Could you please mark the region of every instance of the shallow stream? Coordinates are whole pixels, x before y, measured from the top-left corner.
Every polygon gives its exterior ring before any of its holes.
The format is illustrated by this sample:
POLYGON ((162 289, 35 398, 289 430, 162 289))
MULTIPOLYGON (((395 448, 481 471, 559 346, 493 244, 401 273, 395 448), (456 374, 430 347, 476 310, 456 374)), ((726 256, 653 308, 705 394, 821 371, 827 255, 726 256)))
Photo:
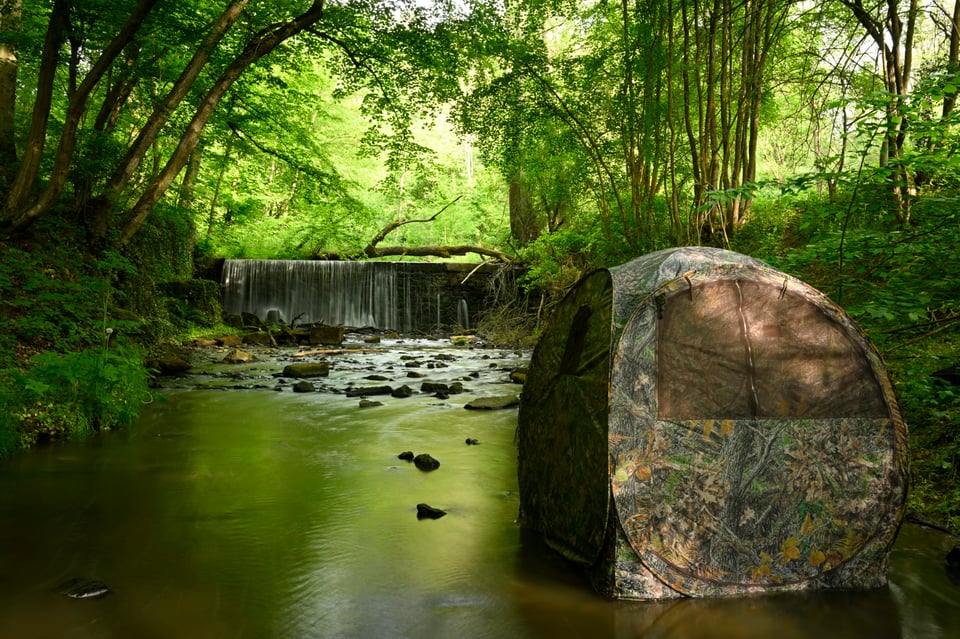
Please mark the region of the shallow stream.
POLYGON ((220 364, 214 352, 195 375, 168 381, 136 426, 81 442, 51 445, 0 463, 0 637, 21 639, 412 638, 416 639, 669 637, 684 638, 960 638, 960 584, 945 571, 943 556, 956 540, 929 529, 906 524, 893 551, 889 588, 868 592, 824 592, 724 600, 683 600, 666 603, 611 602, 596 595, 576 570, 517 528, 516 409, 489 411, 463 409, 473 398, 514 394, 521 388, 509 382, 509 371, 526 363, 527 355, 506 350, 454 348, 440 342, 398 341, 315 358, 327 358, 333 366, 329 377, 315 380, 318 392, 296 393, 274 374, 296 359, 292 349, 262 353, 262 362, 243 365, 220 364), (441 399, 422 392, 407 398, 371 397, 384 405, 365 408, 343 392, 349 387, 407 384, 416 391, 423 381, 464 384, 464 392, 441 399), (74 577, 96 579, 111 588, 106 598, 77 600, 58 593, 58 585, 74 577), (442 464, 436 471, 424 472, 396 456, 407 451, 430 454, 442 464), (441 519, 417 519, 419 502, 448 511, 441 519))

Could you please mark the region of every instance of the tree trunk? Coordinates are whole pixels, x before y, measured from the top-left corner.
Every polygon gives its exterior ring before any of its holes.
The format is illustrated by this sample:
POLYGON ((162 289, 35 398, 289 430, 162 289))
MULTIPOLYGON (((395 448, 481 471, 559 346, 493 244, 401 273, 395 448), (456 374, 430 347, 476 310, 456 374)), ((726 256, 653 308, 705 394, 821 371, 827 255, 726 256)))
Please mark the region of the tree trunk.
POLYGON ((202 152, 203 144, 198 144, 191 154, 187 167, 187 169, 180 186, 178 198, 178 205, 182 208, 187 209, 191 209, 194 203, 196 186, 201 166, 202 152))
MULTIPOLYGON (((45 45, 44 58, 41 64, 52 64, 53 68, 46 70, 50 74, 51 92, 45 99, 46 104, 40 113, 35 109, 30 141, 35 147, 30 150, 31 162, 25 161, 18 174, 4 211, 5 221, 13 231, 23 228, 48 211, 56 201, 65 183, 75 148, 77 128, 86 109, 88 97, 114 61, 132 39, 153 7, 160 0, 141 0, 115 38, 110 42, 76 89, 71 92, 58 148, 54 157, 50 178, 45 189, 35 200, 29 201, 30 191, 39 171, 39 161, 45 140, 53 78, 55 71, 57 54, 51 51, 48 59, 47 46, 59 48, 67 22, 68 3, 61 0, 55 0, 45 45), (35 126, 37 137, 33 138, 35 126)), ((38 89, 37 105, 41 103, 38 89)))
POLYGON ((897 206, 897 214, 901 225, 909 221, 910 203, 907 188, 911 177, 902 159, 907 129, 909 125, 904 106, 912 71, 912 51, 918 10, 918 0, 908 0, 905 23, 901 16, 899 0, 887 0, 885 16, 879 17, 866 10, 861 0, 840 0, 852 13, 880 52, 884 87, 889 96, 886 119, 886 133, 881 147, 879 160, 881 166, 890 166, 890 193, 897 206))
POLYGON ((241 53, 223 72, 205 96, 193 118, 182 136, 176 149, 158 176, 153 179, 131 210, 131 218, 122 230, 120 238, 121 244, 126 244, 140 228, 156 204, 164 195, 198 143, 205 125, 230 87, 250 65, 271 52, 283 42, 319 21, 323 15, 323 0, 315 0, 307 11, 294 19, 273 25, 257 34, 247 45, 241 53))
POLYGON ((5 229, 15 230, 17 217, 25 206, 34 186, 39 170, 43 149, 45 145, 57 67, 60 59, 60 48, 64 40, 68 22, 69 4, 64 0, 54 0, 50 15, 40 62, 36 95, 29 133, 20 167, 13 181, 0 215, 0 221, 5 229))
MULTIPOLYGON (((366 249, 363 255, 370 258, 391 256, 398 257, 436 257, 446 259, 455 256, 462 256, 472 253, 493 258, 506 263, 512 262, 513 258, 507 254, 497 250, 473 245, 445 245, 441 246, 424 246, 416 247, 398 246, 376 247, 366 249)), ((331 251, 318 251, 314 253, 315 258, 332 260, 351 259, 357 256, 347 256, 331 251)))
POLYGON ((537 238, 539 234, 539 230, 536 220, 536 216, 522 170, 518 170, 510 178, 508 190, 509 215, 511 232, 511 236, 517 241, 520 246, 525 246, 537 238))
MULTIPOLYGON (((949 73, 956 73, 960 68, 960 1, 955 1, 950 27, 949 38, 949 47, 947 69, 949 73)), ((952 111, 956 102, 957 96, 957 90, 945 94, 942 107, 941 120, 944 121, 948 118, 952 111)))
POLYGON ((225 151, 221 159, 213 194, 210 205, 206 235, 209 240, 212 236, 216 221, 216 212, 222 190, 224 178, 230 163, 230 157, 232 152, 235 135, 231 135, 227 138, 225 151))
POLYGON ((0 0, 0 187, 4 187, 12 176, 11 170, 17 162, 17 154, 15 140, 16 89, 19 64, 17 53, 7 34, 19 33, 21 25, 22 0, 0 0))
POLYGON ((213 25, 197 51, 186 66, 166 97, 155 106, 154 110, 112 175, 104 192, 108 198, 119 194, 125 188, 134 172, 159 134, 181 102, 186 96, 202 70, 207 64, 216 46, 249 4, 249 0, 233 0, 213 25))

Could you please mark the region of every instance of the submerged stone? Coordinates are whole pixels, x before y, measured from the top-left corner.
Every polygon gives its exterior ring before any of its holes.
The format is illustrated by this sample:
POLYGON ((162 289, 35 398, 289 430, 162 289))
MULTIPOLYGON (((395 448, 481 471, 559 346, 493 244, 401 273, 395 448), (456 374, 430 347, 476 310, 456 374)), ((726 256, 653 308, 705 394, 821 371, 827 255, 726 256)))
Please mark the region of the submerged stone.
POLYGON ((407 461, 414 461, 414 453, 411 451, 406 451, 399 454, 398 457, 399 459, 407 461))
POLYGON ((110 589, 104 583, 97 580, 81 577, 77 577, 64 582, 57 587, 57 592, 69 598, 76 599, 97 599, 105 597, 110 593, 110 589))
POLYGON ((492 410, 512 408, 519 406, 519 398, 515 395, 506 395, 508 396, 484 397, 475 399, 465 405, 465 409, 478 410, 492 410))
POLYGON ((946 554, 946 561, 948 569, 955 571, 960 571, 960 545, 956 545, 946 554))
POLYGON ((301 381, 294 384, 292 388, 293 392, 300 393, 315 392, 316 390, 315 386, 311 382, 305 381, 301 381))
POLYGON ((417 504, 417 515, 418 519, 438 519, 446 515, 446 511, 436 508, 424 503, 417 504))
POLYGON ((423 453, 416 456, 413 460, 414 463, 417 468, 423 471, 432 471, 438 469, 440 465, 440 462, 428 454, 423 453))
POLYGON ((358 397, 374 395, 391 395, 394 389, 388 385, 383 385, 381 386, 377 386, 347 389, 346 394, 347 397, 358 397))
POLYGON ((283 377, 303 378, 328 376, 330 368, 329 364, 325 362, 304 362, 286 365, 282 372, 283 377))
POLYGON ((402 385, 401 387, 397 388, 392 391, 391 396, 397 398, 408 398, 413 394, 413 390, 407 385, 402 385))

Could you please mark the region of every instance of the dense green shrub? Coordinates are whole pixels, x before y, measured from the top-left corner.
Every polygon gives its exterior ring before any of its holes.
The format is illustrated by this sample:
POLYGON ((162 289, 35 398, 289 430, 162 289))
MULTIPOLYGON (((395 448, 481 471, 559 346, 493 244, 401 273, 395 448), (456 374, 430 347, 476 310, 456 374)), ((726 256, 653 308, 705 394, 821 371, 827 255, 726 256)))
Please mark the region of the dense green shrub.
POLYGON ((149 401, 148 373, 142 363, 144 354, 136 347, 125 344, 108 345, 109 335, 105 335, 103 347, 64 353, 49 351, 34 356, 25 370, 9 370, 11 381, 8 389, 6 412, 16 417, 22 434, 20 444, 28 444, 38 440, 65 437, 84 437, 94 432, 128 424, 138 417, 143 402, 149 401))
MULTIPOLYGON (((157 283, 176 275, 189 278, 192 262, 188 247, 190 240, 159 240, 163 233, 155 233, 156 252, 141 246, 128 252, 141 263, 140 267, 118 252, 89 246, 79 229, 57 220, 45 220, 15 244, 0 244, 0 294, 3 321, 0 327, 0 457, 44 439, 81 436, 133 422, 148 399, 148 372, 144 366, 145 351, 158 342, 175 340, 181 330, 170 321, 165 296, 158 294, 157 283), (181 246, 171 256, 171 246, 181 246)), ((167 228, 171 235, 182 230, 167 228)))

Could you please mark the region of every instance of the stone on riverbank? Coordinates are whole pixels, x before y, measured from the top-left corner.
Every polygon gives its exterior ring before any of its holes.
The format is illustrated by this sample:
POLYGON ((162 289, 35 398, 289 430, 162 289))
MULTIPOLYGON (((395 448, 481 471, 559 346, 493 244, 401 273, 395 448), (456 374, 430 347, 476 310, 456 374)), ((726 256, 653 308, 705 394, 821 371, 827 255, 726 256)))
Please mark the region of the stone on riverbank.
POLYGON ((191 363, 182 357, 172 356, 163 356, 150 359, 146 362, 148 368, 156 370, 161 375, 175 375, 187 372, 192 367, 191 363))
POLYGON ((522 367, 523 368, 518 368, 510 372, 509 378, 512 383, 521 384, 525 384, 528 372, 528 368, 522 367))
POLYGON ((265 331, 256 331, 243 335, 242 340, 243 344, 262 346, 270 346, 276 344, 270 333, 265 331))
POLYGON ((309 338, 310 344, 334 345, 338 345, 342 343, 344 339, 344 328, 341 326, 310 326, 309 338))

